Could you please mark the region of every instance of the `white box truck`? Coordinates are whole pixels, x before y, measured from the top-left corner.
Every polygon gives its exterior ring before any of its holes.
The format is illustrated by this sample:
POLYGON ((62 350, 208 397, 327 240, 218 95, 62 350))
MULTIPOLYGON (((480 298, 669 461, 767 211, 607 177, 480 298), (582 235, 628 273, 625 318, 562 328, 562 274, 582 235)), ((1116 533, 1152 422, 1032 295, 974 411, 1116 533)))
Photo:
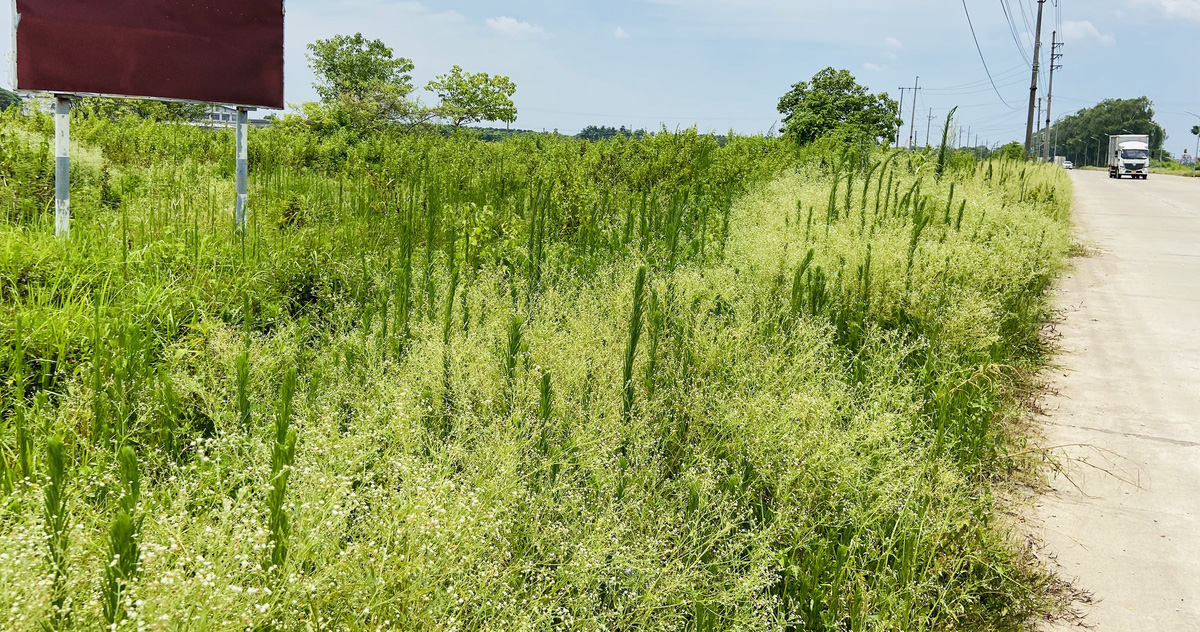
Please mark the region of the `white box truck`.
POLYGON ((1149 173, 1150 159, 1149 135, 1125 134, 1121 135, 1110 135, 1110 143, 1108 155, 1109 178, 1120 178, 1127 175, 1133 178, 1146 179, 1149 173))

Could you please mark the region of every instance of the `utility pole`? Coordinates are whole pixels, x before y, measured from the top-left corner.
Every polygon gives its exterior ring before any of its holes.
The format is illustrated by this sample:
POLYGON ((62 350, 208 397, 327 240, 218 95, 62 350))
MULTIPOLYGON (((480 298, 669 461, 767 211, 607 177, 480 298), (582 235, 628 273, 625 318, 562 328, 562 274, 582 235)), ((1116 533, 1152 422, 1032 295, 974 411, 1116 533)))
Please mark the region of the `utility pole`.
POLYGON ((1042 98, 1038 96, 1037 113, 1037 117, 1035 120, 1038 127, 1035 136, 1035 152, 1034 150, 1035 157, 1040 157, 1042 153, 1041 148, 1042 139, 1041 120, 1042 98))
POLYGON ((927 122, 926 145, 927 149, 930 145, 930 132, 932 124, 934 118, 932 114, 932 108, 930 108, 927 122))
POLYGON ((900 98, 898 106, 897 117, 900 119, 901 123, 897 130, 895 141, 896 148, 898 149, 900 141, 903 124, 903 110, 904 92, 910 88, 905 87, 899 87, 900 93, 900 98))
MULTIPOLYGON (((1055 63, 1063 57, 1058 51, 1064 44, 1057 42, 1057 31, 1052 32, 1052 42, 1050 58, 1049 81, 1048 90, 1046 100, 1046 118, 1047 140, 1048 142, 1051 126, 1051 111, 1053 88, 1054 71, 1062 66, 1055 63)), ((1047 161, 1051 160, 1056 152, 1056 147, 1047 142, 1047 149, 1044 153, 1047 161)))
POLYGON ((1035 118, 1034 111, 1038 80, 1042 25, 1045 0, 1038 0, 1038 12, 1035 35, 1035 45, 1032 63, 1032 73, 1028 112, 1027 129, 1024 150, 1027 159, 1029 157, 1032 147, 1035 118))
POLYGON ((919 89, 919 76, 917 76, 913 88, 913 97, 912 112, 910 118, 910 129, 909 148, 911 149, 915 148, 915 113, 917 92, 919 89))

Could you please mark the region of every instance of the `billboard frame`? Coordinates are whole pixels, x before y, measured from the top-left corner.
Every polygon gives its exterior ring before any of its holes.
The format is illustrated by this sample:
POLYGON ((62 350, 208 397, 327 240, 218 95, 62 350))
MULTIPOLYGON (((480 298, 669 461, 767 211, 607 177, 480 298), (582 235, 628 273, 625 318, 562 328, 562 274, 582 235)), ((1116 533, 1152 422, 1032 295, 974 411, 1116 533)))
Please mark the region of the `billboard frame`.
MULTIPOLYGON (((222 105, 235 108, 237 112, 235 135, 235 157, 236 191, 234 215, 238 231, 244 235, 248 196, 247 192, 249 112, 258 109, 276 110, 281 108, 259 104, 244 104, 222 100, 203 100, 141 95, 135 96, 113 93, 22 89, 19 84, 19 65, 18 32, 21 15, 18 11, 17 0, 9 0, 12 19, 12 46, 10 70, 15 92, 26 94, 47 94, 54 97, 55 161, 55 236, 65 239, 70 237, 70 119, 73 100, 81 98, 96 97, 204 105, 222 105)), ((286 0, 281 0, 281 27, 286 19, 286 0)), ((280 72, 284 73, 284 49, 280 49, 280 72)), ((280 74, 280 90, 284 83, 284 75, 280 74)))

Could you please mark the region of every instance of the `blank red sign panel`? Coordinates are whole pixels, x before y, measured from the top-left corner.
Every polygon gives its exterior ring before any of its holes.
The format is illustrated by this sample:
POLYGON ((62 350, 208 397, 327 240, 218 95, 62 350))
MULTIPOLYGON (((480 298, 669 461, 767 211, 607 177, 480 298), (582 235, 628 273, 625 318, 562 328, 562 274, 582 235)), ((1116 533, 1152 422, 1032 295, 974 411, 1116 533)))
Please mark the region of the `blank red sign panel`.
POLYGON ((17 89, 25 90, 177 99, 274 108, 283 108, 283 61, 284 13, 283 0, 15 0, 17 89))

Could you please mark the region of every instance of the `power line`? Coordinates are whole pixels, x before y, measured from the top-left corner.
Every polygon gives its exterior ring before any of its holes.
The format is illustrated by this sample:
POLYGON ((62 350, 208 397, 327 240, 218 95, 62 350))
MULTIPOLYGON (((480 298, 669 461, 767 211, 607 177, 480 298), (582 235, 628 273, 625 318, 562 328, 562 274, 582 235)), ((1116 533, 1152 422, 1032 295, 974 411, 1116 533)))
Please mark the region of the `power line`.
POLYGON ((1011 109, 1016 109, 1005 101, 995 84, 987 65, 976 35, 966 2, 966 0, 962 0, 962 2, 969 26, 983 66, 994 91, 1003 104, 1011 109))
MULTIPOLYGON (((928 88, 929 91, 938 93, 979 88, 983 88, 989 83, 988 79, 980 79, 971 82, 938 88, 928 88)), ((1027 65, 1020 64, 993 75, 995 80, 1002 80, 1018 76, 1028 69, 1027 65)))
POLYGON ((973 95, 989 92, 993 92, 995 88, 1016 86, 1021 84, 1027 80, 1023 77, 1017 77, 1005 82, 998 83, 990 87, 985 79, 983 85, 980 89, 948 91, 944 90, 936 91, 931 90, 933 96, 946 97, 973 95))
POLYGON ((1012 10, 1008 0, 1000 0, 1000 4, 1006 18, 1010 33, 1017 48, 1027 67, 1031 65, 1032 63, 1028 55, 1025 51, 1025 45, 1021 40, 1018 28, 1015 21, 1015 14, 1012 10))

